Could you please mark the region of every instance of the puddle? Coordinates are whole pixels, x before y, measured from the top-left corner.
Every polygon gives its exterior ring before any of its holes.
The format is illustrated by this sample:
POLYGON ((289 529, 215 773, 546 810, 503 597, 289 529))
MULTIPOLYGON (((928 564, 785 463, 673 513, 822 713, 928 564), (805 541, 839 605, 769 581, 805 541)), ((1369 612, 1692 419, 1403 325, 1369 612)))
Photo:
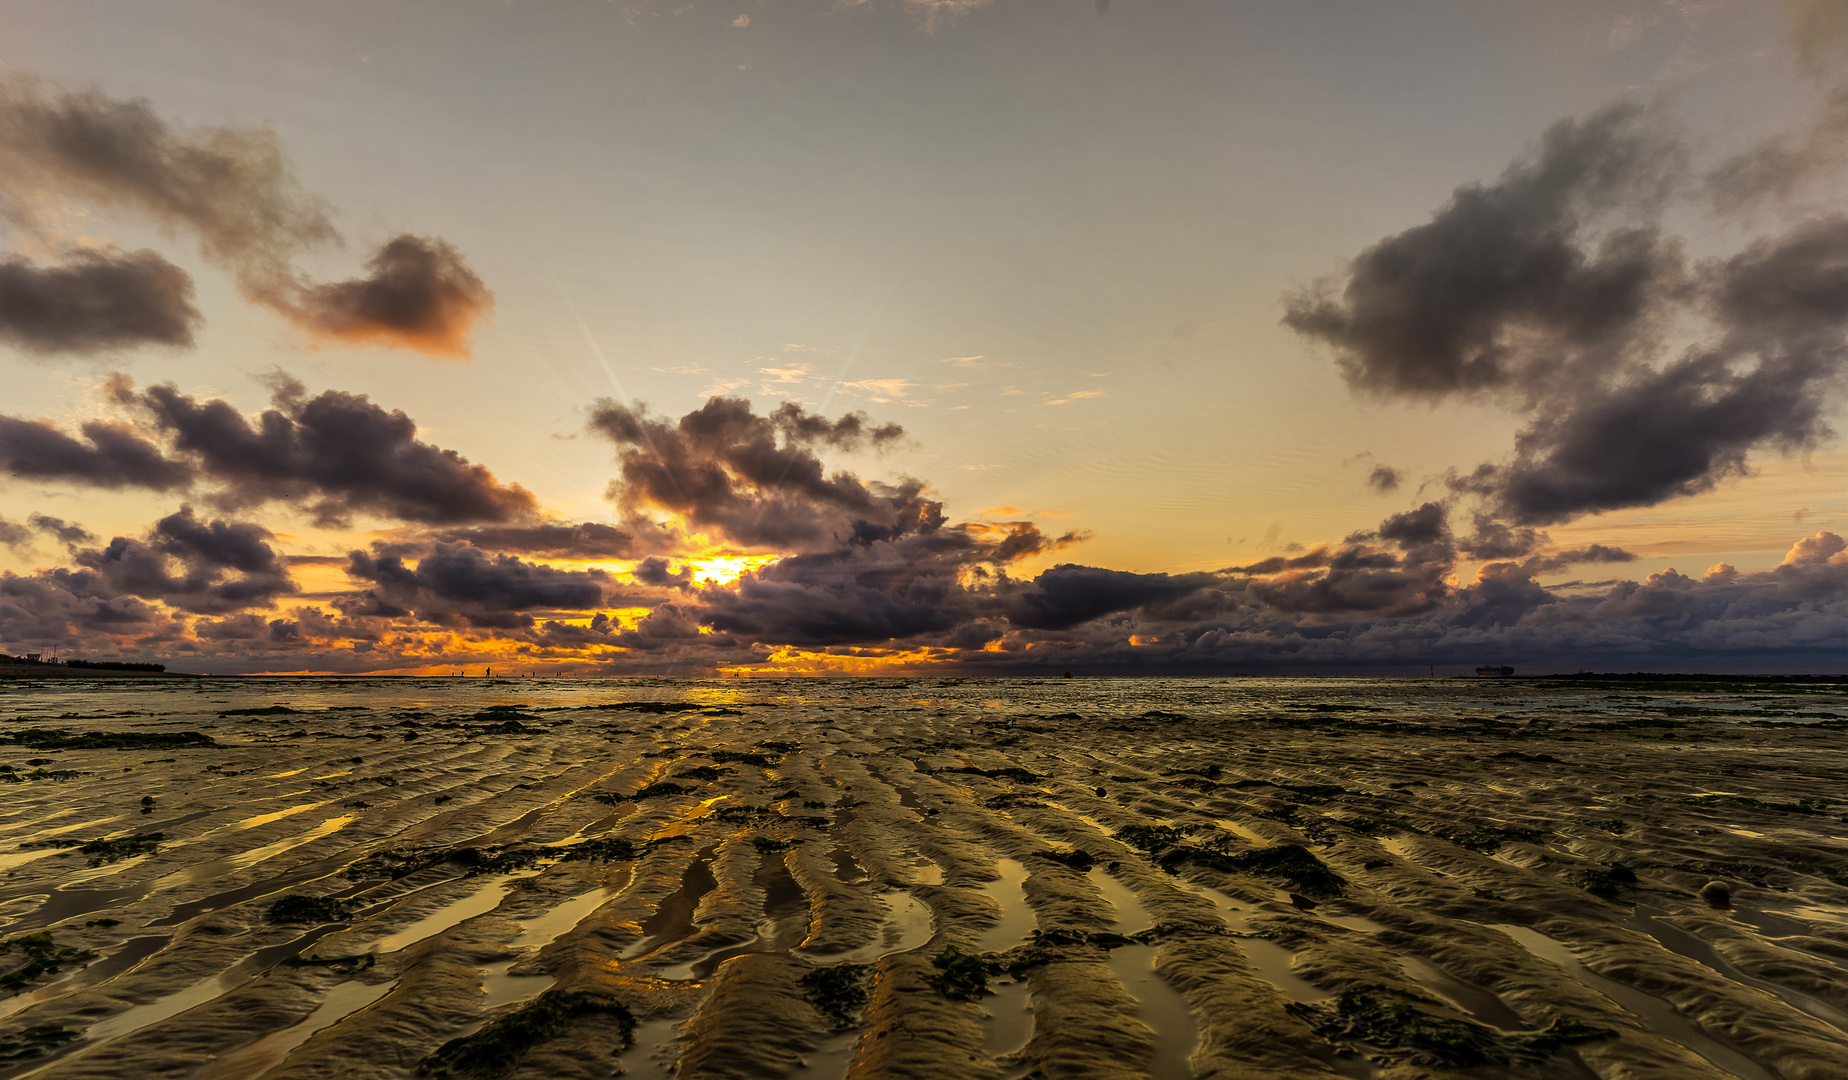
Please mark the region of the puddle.
POLYGON ((232 824, 231 829, 240 831, 254 828, 325 805, 332 800, 323 800, 319 801, 299 804, 281 810, 242 819, 232 824))
POLYGON ((133 967, 165 946, 172 938, 168 935, 155 935, 132 939, 102 959, 46 985, 38 987, 28 993, 18 994, 0 1002, 0 1020, 39 1003, 60 996, 85 986, 95 985, 133 967))
POLYGON ((819 1048, 810 1054, 792 1075, 811 1078, 815 1080, 844 1080, 853 1065, 861 1036, 859 1031, 846 1031, 834 1035, 825 1040, 819 1048))
POLYGON ((516 875, 500 875, 470 893, 434 911, 406 927, 383 938, 372 945, 371 951, 380 954, 398 951, 449 929, 468 919, 492 910, 500 904, 510 883, 516 879, 516 875))
POLYGON ((892 891, 876 897, 889 911, 876 938, 866 945, 840 953, 810 954, 794 951, 818 963, 851 963, 870 964, 886 956, 912 951, 926 945, 935 934, 934 917, 929 906, 910 893, 903 891, 892 891))
POLYGON ((631 1047, 621 1053, 621 1076, 626 1080, 671 1080, 676 1070, 678 1036, 676 1030, 679 1021, 667 1018, 658 1018, 645 1021, 637 1025, 631 1047))
POLYGON ((1237 947, 1245 956, 1259 976, 1274 984, 1280 992, 1293 1001, 1307 1003, 1325 1000, 1333 995, 1295 974, 1292 967, 1294 952, 1269 940, 1254 938, 1241 938, 1236 941, 1237 947))
POLYGON ((693 917, 701 900, 718 885, 709 865, 716 849, 716 844, 700 850, 683 874, 681 887, 661 900, 654 913, 642 922, 642 938, 619 954, 621 959, 628 960, 647 955, 664 945, 690 937, 698 929, 693 917))
POLYGON ((1116 932, 1128 936, 1152 927, 1153 920, 1132 890, 1125 886, 1101 867, 1095 867, 1087 872, 1087 877, 1116 910, 1116 932))
POLYGON ((765 896, 763 911, 750 940, 723 946, 691 961, 662 970, 659 977, 670 980, 707 979, 727 960, 750 953, 790 952, 806 938, 810 920, 810 909, 806 893, 789 872, 781 855, 765 853, 753 881, 765 896))
POLYGON ((379 1000, 396 984, 390 981, 371 985, 349 980, 333 987, 309 1015, 294 1025, 268 1035, 248 1046, 221 1057, 197 1075, 194 1080, 248 1080, 262 1075, 285 1060, 289 1054, 318 1032, 339 1022, 379 1000))
POLYGON ((859 864, 845 844, 835 842, 830 853, 834 863, 836 877, 845 884, 856 884, 868 880, 868 874, 859 864))
POLYGON ((1593 972, 1580 961, 1566 944, 1530 928, 1505 924, 1491 925, 1511 937, 1535 955, 1558 966, 1582 984, 1602 994, 1641 1020, 1647 1030, 1677 1043, 1724 1071, 1729 1071, 1746 1080, 1773 1080, 1771 1074, 1751 1058, 1707 1035, 1668 1002, 1593 972))
POLYGON ((1400 965, 1410 979, 1428 992, 1481 1022, 1506 1031, 1525 1030, 1530 1026, 1491 991, 1459 979, 1433 964, 1412 955, 1400 958, 1400 965))
POLYGON ((1148 1070, 1151 1080, 1191 1080, 1194 1074, 1189 1062, 1198 1040, 1198 1031, 1190 1008, 1182 995, 1156 973, 1153 967, 1154 950, 1146 946, 1129 946, 1110 951, 1108 965, 1119 981, 1138 1000, 1138 1017, 1154 1031, 1154 1042, 1148 1070))
POLYGON ((219 998, 258 976, 283 958, 306 950, 336 927, 319 928, 282 944, 267 947, 248 954, 221 972, 198 981, 185 989, 104 1019, 89 1027, 82 1042, 72 1052, 58 1055, 16 1079, 22 1080, 86 1055, 97 1048, 219 998))
POLYGON ((313 829, 275 841, 267 845, 197 864, 164 876, 156 882, 156 888, 178 887, 193 884, 227 873, 242 870, 294 849, 311 843, 343 828, 355 819, 354 814, 325 819, 313 829))
POLYGON ((1848 1015, 1828 1004, 1792 988, 1745 974, 1721 956, 1712 945, 1696 935, 1658 917, 1660 913, 1639 905, 1637 915, 1629 921, 1630 927, 1653 937, 1664 947, 1698 963, 1733 981, 1765 991, 1792 1006, 1838 1029, 1848 1030, 1848 1015))
POLYGON ((990 982, 992 994, 982 1000, 982 1007, 989 1016, 984 1028, 984 1048, 991 1058, 997 1058, 1021 1050, 1031 1038, 1034 1020, 1034 1015, 1029 984, 1025 979, 1014 982, 990 982))
POLYGON ((569 899, 529 921, 524 922, 522 932, 508 947, 518 954, 507 960, 488 965, 479 969, 484 992, 481 1009, 490 1011, 505 1005, 527 1000, 546 990, 554 980, 550 975, 510 975, 508 969, 527 958, 532 951, 543 948, 573 929, 599 907, 621 891, 622 886, 605 886, 569 899))
POLYGON ((980 890, 999 905, 1000 917, 998 922, 983 932, 977 943, 977 949, 982 952, 1003 951, 1022 943, 1037 926, 1037 917, 1027 901, 1022 884, 1030 872, 1023 864, 1011 858, 1000 858, 997 863, 1000 878, 980 885, 980 890))

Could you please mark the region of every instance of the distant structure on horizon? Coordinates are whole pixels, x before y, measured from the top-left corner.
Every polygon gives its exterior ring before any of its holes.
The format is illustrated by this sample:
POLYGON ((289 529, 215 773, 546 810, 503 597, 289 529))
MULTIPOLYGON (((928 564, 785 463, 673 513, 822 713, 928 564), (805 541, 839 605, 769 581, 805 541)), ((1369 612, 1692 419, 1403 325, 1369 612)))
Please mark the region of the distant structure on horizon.
POLYGON ((1483 665, 1475 669, 1476 675, 1482 677, 1502 677, 1513 676, 1515 669, 1511 666, 1483 665))

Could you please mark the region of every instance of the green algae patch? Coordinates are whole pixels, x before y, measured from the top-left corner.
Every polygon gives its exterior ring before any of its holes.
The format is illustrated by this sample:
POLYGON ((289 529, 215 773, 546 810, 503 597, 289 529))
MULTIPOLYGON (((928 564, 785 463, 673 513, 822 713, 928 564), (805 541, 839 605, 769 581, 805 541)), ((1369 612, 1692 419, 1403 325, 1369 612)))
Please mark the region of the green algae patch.
POLYGON ((805 999, 832 1022, 836 1030, 852 1027, 869 999, 867 983, 871 969, 868 965, 844 963, 829 967, 819 968, 804 975, 799 981, 805 999))
POLYGON ((83 966, 99 955, 90 950, 57 945, 50 931, 40 931, 0 941, 0 956, 20 955, 25 960, 22 964, 0 975, 0 990, 15 994, 44 976, 58 974, 68 965, 83 966))
POLYGON ((1560 1019, 1544 1030, 1504 1032, 1458 1017, 1447 1016, 1428 1008, 1439 1004, 1431 998, 1379 984, 1367 984, 1347 989, 1332 1002, 1308 1004, 1292 1003, 1286 1007, 1332 1043, 1387 1061, 1405 1062, 1428 1068, 1474 1068, 1491 1065, 1539 1065, 1570 1044, 1608 1038, 1616 1033, 1569 1018, 1560 1019))
POLYGON ((563 1034, 584 1021, 599 1020, 616 1026, 624 1049, 632 1043, 635 1020, 630 1010, 613 996, 597 991, 564 991, 555 989, 546 991, 524 1007, 490 1022, 475 1034, 449 1041, 418 1063, 416 1074, 445 1080, 497 1080, 514 1072, 532 1049, 563 1034))
POLYGON ((927 979, 931 986, 944 996, 963 1001, 975 1001, 990 993, 987 983, 990 972, 984 954, 964 952, 954 945, 948 945, 931 962, 939 973, 927 979))

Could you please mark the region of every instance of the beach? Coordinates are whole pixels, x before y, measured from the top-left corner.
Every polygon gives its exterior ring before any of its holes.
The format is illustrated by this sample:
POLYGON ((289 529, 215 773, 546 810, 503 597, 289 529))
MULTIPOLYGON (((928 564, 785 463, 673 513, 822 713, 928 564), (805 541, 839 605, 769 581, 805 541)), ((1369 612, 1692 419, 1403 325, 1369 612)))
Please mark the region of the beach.
POLYGON ((1365 1077, 1848 1078, 1848 704, 1848 681, 1581 679, 189 679, 10 682, 0 694, 0 1077, 647 1077, 1238 1078, 1365 1077))

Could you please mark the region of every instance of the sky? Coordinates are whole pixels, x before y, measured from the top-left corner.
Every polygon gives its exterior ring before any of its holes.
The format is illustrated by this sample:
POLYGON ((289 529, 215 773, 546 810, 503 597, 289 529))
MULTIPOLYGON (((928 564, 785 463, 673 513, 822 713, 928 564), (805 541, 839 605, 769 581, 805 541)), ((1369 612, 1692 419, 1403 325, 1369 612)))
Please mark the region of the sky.
POLYGON ((1473 670, 1839 671, 1848 652, 1848 216, 1848 2, 1181 3, 934 0, 642 3, 0 2, 0 650, 225 672, 640 674, 1392 673, 1473 670))

